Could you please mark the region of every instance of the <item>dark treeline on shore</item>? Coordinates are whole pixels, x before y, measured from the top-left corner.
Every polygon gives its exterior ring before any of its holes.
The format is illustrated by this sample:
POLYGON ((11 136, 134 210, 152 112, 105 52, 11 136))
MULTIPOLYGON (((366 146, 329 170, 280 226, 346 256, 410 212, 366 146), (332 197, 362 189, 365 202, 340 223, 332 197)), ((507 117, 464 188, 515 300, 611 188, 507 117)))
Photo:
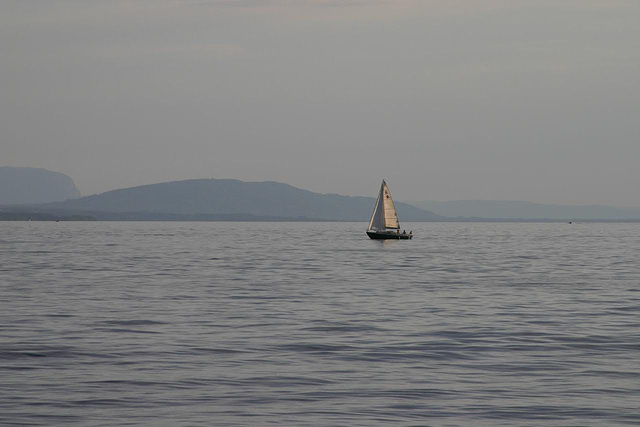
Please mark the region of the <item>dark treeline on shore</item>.
POLYGON ((36 212, 4 211, 0 211, 0 221, 94 221, 98 220, 94 216, 88 215, 73 214, 71 215, 59 215, 51 213, 36 212))

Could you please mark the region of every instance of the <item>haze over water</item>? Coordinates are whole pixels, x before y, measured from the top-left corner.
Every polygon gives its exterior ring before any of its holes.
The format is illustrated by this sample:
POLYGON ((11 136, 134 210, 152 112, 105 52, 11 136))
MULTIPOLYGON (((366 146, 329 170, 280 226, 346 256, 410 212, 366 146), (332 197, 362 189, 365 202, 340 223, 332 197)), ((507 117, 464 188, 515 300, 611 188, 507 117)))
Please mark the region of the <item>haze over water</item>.
POLYGON ((345 425, 593 425, 630 425, 640 423, 640 320, 640 224, 438 223, 402 224, 417 236, 411 241, 371 241, 364 235, 364 223, 117 223, 0 223, 0 424, 51 425, 345 425))

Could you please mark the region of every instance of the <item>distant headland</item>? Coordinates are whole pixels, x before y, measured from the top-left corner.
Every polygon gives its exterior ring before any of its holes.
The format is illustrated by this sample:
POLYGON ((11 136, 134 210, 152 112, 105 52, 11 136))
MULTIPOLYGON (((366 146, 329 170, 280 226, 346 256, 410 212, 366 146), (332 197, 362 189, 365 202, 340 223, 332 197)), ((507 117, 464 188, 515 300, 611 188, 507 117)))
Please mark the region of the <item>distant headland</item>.
POLYGON ((39 168, 0 166, 0 205, 36 204, 54 202, 81 197, 80 191, 76 187, 72 179, 68 176, 61 173, 39 168))

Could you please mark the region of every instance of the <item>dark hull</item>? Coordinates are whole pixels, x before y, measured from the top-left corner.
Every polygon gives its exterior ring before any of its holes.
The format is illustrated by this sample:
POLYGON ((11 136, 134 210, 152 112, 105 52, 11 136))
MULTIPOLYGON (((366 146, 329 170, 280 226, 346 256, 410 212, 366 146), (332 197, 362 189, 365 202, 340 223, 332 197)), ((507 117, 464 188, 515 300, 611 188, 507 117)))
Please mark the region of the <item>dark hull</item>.
POLYGON ((372 239, 392 239, 399 240, 406 239, 410 239, 414 236, 411 234, 399 234, 395 232, 386 232, 366 231, 367 235, 372 239))

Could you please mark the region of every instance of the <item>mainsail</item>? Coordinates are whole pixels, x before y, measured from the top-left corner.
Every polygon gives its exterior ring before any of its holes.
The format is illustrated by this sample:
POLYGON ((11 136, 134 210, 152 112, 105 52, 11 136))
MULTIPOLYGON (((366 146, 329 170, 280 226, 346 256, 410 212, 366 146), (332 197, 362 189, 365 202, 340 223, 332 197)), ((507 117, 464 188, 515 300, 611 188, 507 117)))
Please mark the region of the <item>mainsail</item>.
POLYGON ((400 229, 396 210, 391 195, 390 191, 385 181, 383 180, 369 225, 369 230, 400 229))

